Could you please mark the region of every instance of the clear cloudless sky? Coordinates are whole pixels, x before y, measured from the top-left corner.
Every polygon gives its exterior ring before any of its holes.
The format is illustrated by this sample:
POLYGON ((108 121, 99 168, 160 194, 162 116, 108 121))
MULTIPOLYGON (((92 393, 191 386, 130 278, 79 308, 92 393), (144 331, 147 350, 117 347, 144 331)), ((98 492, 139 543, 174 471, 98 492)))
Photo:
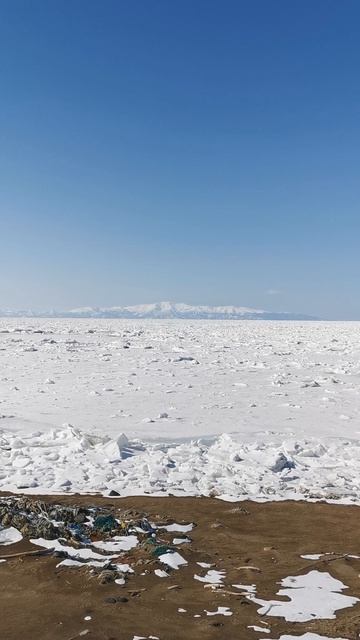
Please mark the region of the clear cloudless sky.
POLYGON ((207 304, 234 304, 314 314, 326 318, 360 319, 360 1, 354 0, 147 0, 0 0, 0 308, 68 308, 85 305, 104 306, 168 300, 207 304))

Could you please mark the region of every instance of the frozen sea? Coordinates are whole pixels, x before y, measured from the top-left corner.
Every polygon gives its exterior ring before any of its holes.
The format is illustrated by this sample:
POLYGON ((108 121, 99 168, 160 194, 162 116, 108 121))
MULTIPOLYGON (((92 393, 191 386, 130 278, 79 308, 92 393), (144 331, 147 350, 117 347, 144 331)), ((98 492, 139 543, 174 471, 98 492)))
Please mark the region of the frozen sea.
POLYGON ((360 504, 360 323, 233 321, 162 321, 23 319, 0 319, 0 490, 39 492, 117 492, 123 495, 144 493, 184 495, 215 495, 225 499, 319 499, 360 504))

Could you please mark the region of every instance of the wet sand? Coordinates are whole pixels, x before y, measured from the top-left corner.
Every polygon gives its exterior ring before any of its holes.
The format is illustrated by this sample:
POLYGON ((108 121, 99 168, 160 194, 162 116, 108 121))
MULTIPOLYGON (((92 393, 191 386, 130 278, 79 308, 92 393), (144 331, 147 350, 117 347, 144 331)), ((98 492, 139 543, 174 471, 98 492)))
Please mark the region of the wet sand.
MULTIPOLYGON (((328 572, 349 587, 344 594, 360 597, 360 559, 343 557, 312 561, 301 558, 301 554, 327 553, 360 555, 360 508, 321 503, 279 502, 261 504, 252 502, 229 503, 209 498, 154 498, 150 497, 110 498, 87 496, 40 496, 43 501, 64 504, 114 506, 121 509, 131 509, 148 514, 150 519, 158 516, 178 522, 193 522, 197 524, 190 535, 192 543, 178 548, 189 564, 172 573, 169 578, 158 578, 153 571, 160 565, 154 560, 145 565, 134 566, 135 574, 128 576, 125 585, 101 584, 88 568, 56 568, 59 558, 44 556, 37 557, 21 556, 0 564, 0 640, 70 640, 85 637, 91 640, 133 640, 134 636, 156 636, 162 640, 241 639, 278 638, 284 633, 299 635, 309 631, 331 637, 358 638, 360 631, 360 604, 338 611, 335 620, 318 620, 302 623, 289 623, 282 618, 261 616, 256 612, 259 607, 240 594, 230 585, 237 584, 256 584, 258 598, 278 598, 279 581, 286 576, 302 574, 313 568, 328 572), (215 592, 194 579, 194 574, 204 572, 196 562, 214 563, 214 569, 227 571, 223 590, 215 592), (230 607, 233 616, 207 616, 204 610, 215 611, 219 607, 230 607), (249 625, 263 626, 268 623, 270 634, 249 629, 249 625), (186 609, 186 613, 179 613, 178 608, 186 609)), ((25 540, 0 549, 1 555, 39 549, 25 540)), ((121 561, 134 565, 138 557, 136 549, 123 554, 121 561)))

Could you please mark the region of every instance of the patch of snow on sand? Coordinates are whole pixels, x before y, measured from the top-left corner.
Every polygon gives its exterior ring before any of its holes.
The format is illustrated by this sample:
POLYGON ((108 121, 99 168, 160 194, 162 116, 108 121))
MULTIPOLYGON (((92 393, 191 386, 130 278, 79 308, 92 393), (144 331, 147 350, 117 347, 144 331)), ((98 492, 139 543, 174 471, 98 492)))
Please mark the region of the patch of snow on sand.
POLYGON ((218 606, 218 608, 216 611, 212 612, 205 610, 204 611, 206 612, 207 616, 221 615, 225 616, 229 616, 233 615, 233 614, 229 607, 226 607, 218 606))
POLYGON ((248 595, 248 599, 262 606, 257 610, 260 615, 283 617, 289 622, 304 622, 317 619, 335 619, 337 610, 355 605, 360 599, 342 594, 343 590, 347 588, 342 582, 334 578, 327 572, 313 570, 304 575, 286 577, 281 582, 282 587, 277 595, 288 598, 288 601, 274 600, 267 601, 248 595))
POLYGON ((15 528, 13 527, 10 527, 6 528, 0 529, 0 545, 9 545, 14 544, 22 540, 23 537, 21 533, 15 528))
POLYGON ((172 542, 173 545, 179 545, 189 543, 192 541, 188 538, 174 538, 172 542))
POLYGON ((35 545, 43 547, 49 549, 53 549, 56 551, 60 551, 64 552, 68 554, 72 560, 76 560, 91 561, 93 560, 98 561, 107 562, 111 559, 117 557, 118 554, 114 555, 107 555, 99 554, 93 551, 89 548, 75 548, 68 545, 64 545, 58 540, 49 540, 42 538, 38 538, 36 539, 30 539, 30 542, 35 545))
MULTIPOLYGON (((279 640, 346 640, 343 638, 331 638, 327 636, 317 634, 315 633, 307 632, 301 635, 294 635, 284 634, 280 636, 279 640)), ((271 640, 268 638, 264 639, 260 639, 263 640, 271 640)))
POLYGON ((116 563, 116 565, 115 565, 118 571, 120 571, 124 573, 134 573, 134 571, 130 565, 126 563, 122 564, 120 563, 116 563))
POLYGON ((301 555, 300 557, 304 559, 316 561, 327 556, 331 556, 335 558, 335 557, 340 555, 347 558, 354 559, 360 559, 360 555, 348 554, 337 554, 333 552, 325 552, 327 553, 301 555))
POLYGON ((233 584, 232 587, 238 589, 242 592, 241 595, 248 595, 255 594, 256 592, 256 586, 255 584, 249 585, 237 584, 233 584))
POLYGON ((158 526, 159 529, 164 529, 168 532, 188 533, 189 532, 193 529, 194 525, 193 523, 182 525, 176 523, 172 523, 174 524, 163 526, 158 526))
POLYGON ((92 542, 93 546, 100 549, 104 551, 115 552, 127 551, 137 546, 138 542, 138 538, 134 535, 130 535, 128 536, 115 536, 110 540, 106 541, 102 541, 92 542))
POLYGON ((166 571, 159 569, 155 569, 154 574, 155 572, 155 575, 161 578, 165 578, 169 577, 169 575, 166 571))
POLYGON ((177 552, 173 552, 171 553, 167 553, 163 554, 158 557, 159 561, 176 570, 181 566, 187 564, 187 561, 177 552))
POLYGON ((80 568, 85 566, 91 566, 96 568, 100 568, 104 567, 108 563, 108 558, 102 561, 92 560, 86 560, 86 563, 76 560, 70 558, 66 558, 57 564, 55 568, 61 567, 80 568))
POLYGON ((196 574, 194 575, 194 579, 207 584, 222 584, 224 579, 226 575, 226 571, 209 570, 206 574, 205 576, 200 576, 196 574))

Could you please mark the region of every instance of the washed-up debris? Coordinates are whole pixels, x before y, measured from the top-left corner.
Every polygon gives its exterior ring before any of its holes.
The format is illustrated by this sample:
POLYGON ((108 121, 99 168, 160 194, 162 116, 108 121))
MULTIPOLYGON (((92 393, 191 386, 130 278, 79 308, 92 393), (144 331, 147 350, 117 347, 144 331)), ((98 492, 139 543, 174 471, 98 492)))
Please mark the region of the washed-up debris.
POLYGON ((160 567, 165 563, 170 571, 186 564, 186 560, 179 554, 171 543, 172 531, 190 531, 194 525, 164 522, 159 517, 157 522, 150 522, 145 514, 130 510, 122 510, 118 508, 104 508, 96 506, 82 507, 74 505, 61 505, 25 497, 0 498, 0 544, 13 544, 25 538, 34 544, 44 548, 40 551, 29 551, 3 556, 5 559, 22 555, 34 555, 47 554, 62 559, 56 567, 80 567, 89 566, 101 585, 113 582, 119 585, 125 584, 126 574, 135 572, 131 567, 146 564, 158 564, 157 575, 165 573, 160 567), (121 555, 121 564, 118 560, 121 555))
POLYGON ((109 514, 110 515, 100 515, 95 518, 93 524, 94 529, 103 532, 110 532, 118 528, 118 524, 113 515, 109 514))
POLYGON ((52 504, 47 505, 41 501, 27 498, 26 497, 16 498, 5 498, 0 501, 0 522, 3 527, 15 527, 25 538, 36 537, 43 537, 47 539, 56 539, 60 536, 67 539, 76 539, 80 540, 82 535, 86 532, 88 535, 88 528, 85 529, 84 524, 89 522, 89 517, 92 510, 81 507, 70 507, 52 504))

